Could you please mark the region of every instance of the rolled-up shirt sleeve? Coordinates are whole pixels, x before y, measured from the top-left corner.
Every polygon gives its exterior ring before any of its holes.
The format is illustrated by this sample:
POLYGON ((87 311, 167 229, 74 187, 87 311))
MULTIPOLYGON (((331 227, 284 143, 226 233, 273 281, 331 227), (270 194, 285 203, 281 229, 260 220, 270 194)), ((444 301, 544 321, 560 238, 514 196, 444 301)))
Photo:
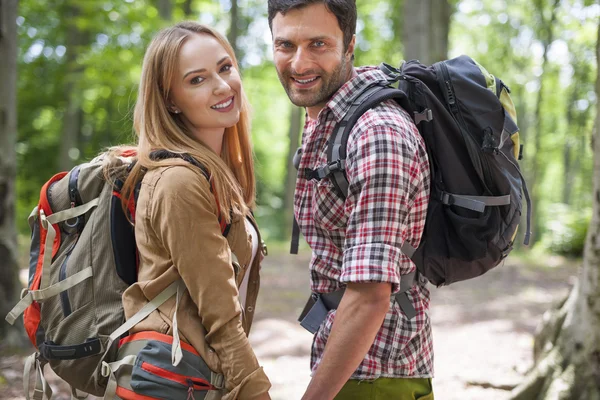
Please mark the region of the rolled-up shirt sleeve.
MULTIPOLYGON (((410 211, 423 187, 423 174, 420 168, 420 159, 418 147, 404 138, 416 133, 401 131, 413 129, 409 124, 405 128, 382 123, 371 124, 354 140, 348 142, 348 160, 346 171, 349 183, 349 191, 345 206, 349 213, 343 257, 341 282, 350 283, 384 282, 391 283, 393 294, 399 290, 401 276, 412 272, 415 268, 414 263, 399 250, 408 236, 407 229, 410 211)), ((420 238, 420 231, 416 237, 420 238)))
POLYGON ((216 202, 207 179, 197 172, 185 167, 172 167, 163 173, 155 188, 153 206, 150 212, 153 229, 159 239, 170 254, 172 260, 198 309, 198 314, 206 331, 206 340, 219 357, 226 382, 226 387, 231 393, 225 398, 240 399, 253 399, 259 395, 268 391, 270 384, 264 372, 260 367, 243 329, 240 317, 241 311, 230 249, 226 238, 222 235, 217 216, 216 202))

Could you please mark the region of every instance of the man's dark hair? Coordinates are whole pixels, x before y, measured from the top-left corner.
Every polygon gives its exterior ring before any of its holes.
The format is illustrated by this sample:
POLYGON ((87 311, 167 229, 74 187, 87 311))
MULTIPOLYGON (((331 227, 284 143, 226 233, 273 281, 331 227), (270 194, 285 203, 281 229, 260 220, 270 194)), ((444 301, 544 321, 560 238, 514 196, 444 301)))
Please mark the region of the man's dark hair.
POLYGON ((284 15, 290 10, 299 9, 314 4, 322 3, 337 18, 338 24, 343 33, 344 50, 346 51, 356 31, 357 12, 355 0, 268 0, 268 21, 272 33, 272 22, 277 13, 284 15))

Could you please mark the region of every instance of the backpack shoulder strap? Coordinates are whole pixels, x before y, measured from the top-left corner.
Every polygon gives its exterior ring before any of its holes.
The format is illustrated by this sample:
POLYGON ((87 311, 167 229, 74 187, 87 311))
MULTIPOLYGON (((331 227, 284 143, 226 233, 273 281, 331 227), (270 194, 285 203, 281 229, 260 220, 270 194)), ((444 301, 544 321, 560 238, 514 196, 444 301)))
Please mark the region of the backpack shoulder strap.
POLYGON ((351 132, 359 118, 365 113, 382 102, 391 99, 395 99, 409 114, 412 110, 408 96, 405 91, 391 87, 377 85, 367 89, 360 95, 357 98, 340 122, 334 129, 328 146, 327 155, 328 161, 321 174, 325 176, 331 175, 334 186, 341 197, 345 199, 348 193, 348 181, 345 174, 345 163, 347 156, 347 143, 351 132))

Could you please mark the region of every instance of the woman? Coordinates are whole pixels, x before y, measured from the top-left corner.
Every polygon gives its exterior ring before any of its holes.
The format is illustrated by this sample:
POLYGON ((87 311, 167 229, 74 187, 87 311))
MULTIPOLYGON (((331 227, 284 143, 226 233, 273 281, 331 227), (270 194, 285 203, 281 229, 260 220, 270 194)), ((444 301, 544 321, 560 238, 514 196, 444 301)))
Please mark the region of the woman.
POLYGON ((259 268, 263 247, 251 212, 255 201, 255 185, 249 127, 248 103, 244 94, 234 53, 226 39, 211 28, 192 22, 184 22, 160 32, 149 45, 144 59, 139 94, 134 113, 134 126, 139 139, 136 162, 122 189, 124 205, 135 191, 136 182, 142 180, 135 215, 135 233, 139 256, 138 282, 127 289, 122 296, 125 313, 128 319, 174 282, 184 282, 178 292, 132 329, 125 343, 141 342, 131 379, 131 387, 116 392, 123 398, 179 398, 178 390, 183 389, 196 398, 251 399, 268 399, 269 380, 259 365, 247 338, 252 321, 259 284, 259 268), (180 356, 176 357, 177 334, 181 340, 180 356))

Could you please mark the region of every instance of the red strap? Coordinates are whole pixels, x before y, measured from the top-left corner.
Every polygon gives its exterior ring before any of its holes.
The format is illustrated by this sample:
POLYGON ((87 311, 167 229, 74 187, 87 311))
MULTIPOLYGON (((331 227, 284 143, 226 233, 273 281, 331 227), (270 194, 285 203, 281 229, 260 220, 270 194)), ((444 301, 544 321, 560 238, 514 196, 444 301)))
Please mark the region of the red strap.
MULTIPOLYGON (((37 347, 36 339, 36 335, 41 319, 41 310, 40 306, 37 302, 33 302, 24 312, 24 326, 28 336, 32 344, 37 347)), ((37 220, 40 230, 40 248, 37 263, 30 290, 38 290, 41 282, 42 269, 45 251, 45 243, 47 235, 47 229, 44 229, 39 219, 37 220)), ((38 207, 38 212, 42 209, 47 217, 53 213, 47 196, 49 188, 51 184, 65 177, 68 172, 62 172, 53 176, 50 180, 45 183, 40 192, 40 201, 38 207)), ((52 250, 52 257, 54 257, 60 246, 61 237, 59 233, 55 237, 52 250)), ((55 223, 54 228, 57 233, 59 232, 59 227, 55 223)))
POLYGON ((195 377, 190 377, 167 370, 154 365, 147 362, 142 362, 141 368, 146 371, 152 374, 163 378, 180 384, 186 386, 190 386, 190 382, 192 387, 196 390, 211 390, 215 389, 213 385, 209 382, 201 378, 195 377))
MULTIPOLYGON (((173 337, 169 335, 163 334, 153 331, 144 331, 132 334, 123 338, 119 342, 119 347, 127 343, 133 342, 141 340, 154 340, 158 341, 172 345, 173 341, 173 337)), ((185 342, 181 341, 180 343, 182 348, 183 349, 195 355, 200 356, 193 346, 185 342)))
MULTIPOLYGON (((66 176, 69 172, 62 172, 53 176, 42 188, 40 194, 40 198, 39 209, 43 210, 46 216, 49 216, 53 214, 47 195, 48 195, 48 190, 51 184, 60 180, 66 176)), ((58 224, 53 224, 54 228, 57 233, 53 245, 52 253, 52 257, 54 257, 59 249, 61 243, 58 224)), ((38 267, 40 266, 43 259, 43 246, 40 251, 39 258, 38 267)), ((41 235, 40 242, 43 243, 45 242, 45 230, 41 230, 41 235)), ((41 273, 40 268, 36 268, 36 274, 41 273)))
POLYGON ((116 395, 120 398, 124 400, 161 400, 158 398, 156 398, 139 394, 120 386, 118 386, 116 390, 116 395))
POLYGON ((121 156, 126 157, 133 157, 137 156, 137 149, 132 149, 124 151, 121 154, 121 156))

